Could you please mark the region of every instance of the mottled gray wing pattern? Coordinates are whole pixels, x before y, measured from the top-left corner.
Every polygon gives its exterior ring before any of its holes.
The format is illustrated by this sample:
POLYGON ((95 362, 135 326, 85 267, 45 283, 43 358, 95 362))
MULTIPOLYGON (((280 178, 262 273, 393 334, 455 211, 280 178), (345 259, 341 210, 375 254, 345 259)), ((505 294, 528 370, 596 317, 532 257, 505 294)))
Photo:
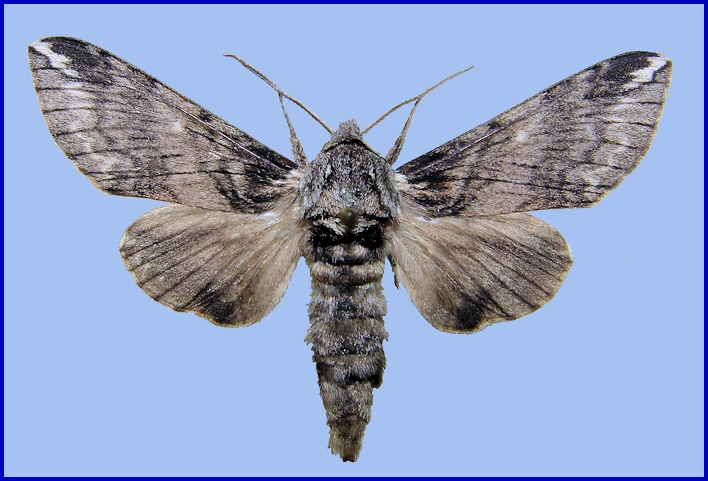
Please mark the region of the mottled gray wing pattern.
POLYGON ((143 215, 127 229, 119 246, 126 266, 140 287, 155 300, 178 311, 190 311, 220 326, 231 327, 247 326, 259 321, 273 309, 282 298, 300 255, 302 230, 297 227, 291 204, 278 211, 260 215, 253 215, 215 211, 177 205, 170 205, 153 210, 143 215))
POLYGON ((658 54, 645 52, 630 52, 608 59, 562 81, 484 124, 452 140, 397 169, 404 177, 398 182, 401 195, 422 206, 427 217, 488 215, 567 207, 588 207, 598 202, 633 170, 647 151, 659 123, 671 76, 671 60, 658 54))
POLYGON ((552 298, 560 287, 573 262, 569 246, 559 232, 544 222, 527 213, 473 217, 458 216, 429 219, 414 214, 418 208, 404 199, 402 209, 404 217, 391 236, 391 251, 389 256, 397 282, 401 281, 413 303, 426 320, 441 331, 456 333, 469 333, 478 331, 495 322, 513 320, 537 310, 552 298))
POLYGON ((40 105, 51 133, 61 149, 98 188, 110 194, 148 198, 208 209, 231 212, 260 213, 272 210, 279 200, 297 189, 297 180, 292 177, 297 165, 127 62, 96 46, 73 38, 51 37, 36 41, 29 48, 30 64, 40 105))

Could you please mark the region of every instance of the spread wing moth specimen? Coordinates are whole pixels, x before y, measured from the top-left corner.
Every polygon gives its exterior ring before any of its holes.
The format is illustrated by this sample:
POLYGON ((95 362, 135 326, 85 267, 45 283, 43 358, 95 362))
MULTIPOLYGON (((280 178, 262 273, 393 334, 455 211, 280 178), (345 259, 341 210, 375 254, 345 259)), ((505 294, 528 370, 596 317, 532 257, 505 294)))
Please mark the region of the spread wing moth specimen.
MULTIPOLYGON (((671 60, 656 53, 630 52, 605 60, 554 85, 512 109, 394 170, 412 114, 390 152, 384 157, 368 146, 354 120, 343 122, 333 134, 310 164, 289 122, 294 161, 289 160, 132 65, 85 41, 51 36, 29 46, 29 59, 41 110, 57 145, 98 188, 109 194, 149 198, 170 203, 144 214, 126 230, 119 247, 125 263, 139 286, 154 299, 178 311, 191 311, 219 326, 238 327, 254 324, 268 314, 282 298, 300 255, 306 257, 313 285, 306 342, 311 344, 330 433, 329 448, 345 461, 356 461, 371 412, 373 389, 381 386, 385 362, 382 343, 388 337, 382 320, 387 311, 381 283, 386 258, 393 267, 396 285, 402 284, 422 316, 440 331, 471 334, 495 322, 513 320, 537 310, 555 295, 573 262, 569 247, 558 231, 526 212, 544 209, 588 207, 598 202, 636 167, 648 149, 659 122, 671 76, 671 60)), ((253 68, 238 59, 284 97, 295 101, 253 68)), ((414 99, 413 111, 428 90, 414 99)))

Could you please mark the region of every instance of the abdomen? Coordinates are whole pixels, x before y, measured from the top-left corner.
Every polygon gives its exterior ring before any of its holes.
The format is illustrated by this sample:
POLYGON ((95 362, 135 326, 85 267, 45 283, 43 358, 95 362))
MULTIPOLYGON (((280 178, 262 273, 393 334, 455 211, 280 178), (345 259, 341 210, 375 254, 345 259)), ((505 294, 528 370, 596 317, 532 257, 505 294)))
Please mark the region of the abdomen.
POLYGON ((345 461, 355 461, 361 449, 363 434, 371 416, 374 388, 381 386, 385 362, 382 341, 388 337, 382 321, 387 309, 381 283, 386 255, 383 243, 368 237, 364 239, 340 238, 313 233, 304 254, 311 271, 312 285, 312 299, 309 305, 310 326, 306 340, 312 347, 318 375, 318 381, 330 431, 329 448, 345 461))

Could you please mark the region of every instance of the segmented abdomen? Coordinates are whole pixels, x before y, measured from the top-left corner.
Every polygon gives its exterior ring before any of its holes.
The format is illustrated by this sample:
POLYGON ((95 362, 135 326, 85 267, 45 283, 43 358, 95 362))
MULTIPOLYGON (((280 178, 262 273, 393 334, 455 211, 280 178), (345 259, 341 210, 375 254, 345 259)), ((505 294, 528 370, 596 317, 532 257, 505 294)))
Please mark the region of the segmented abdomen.
POLYGON ((383 245, 365 246, 356 241, 338 243, 315 237, 304 255, 311 270, 312 286, 312 299, 309 305, 310 326, 305 342, 311 343, 318 374, 318 381, 330 431, 329 447, 345 461, 355 461, 361 449, 363 434, 371 416, 373 389, 381 386, 385 362, 382 342, 388 336, 383 323, 386 307, 381 281, 384 270, 385 254, 383 245))

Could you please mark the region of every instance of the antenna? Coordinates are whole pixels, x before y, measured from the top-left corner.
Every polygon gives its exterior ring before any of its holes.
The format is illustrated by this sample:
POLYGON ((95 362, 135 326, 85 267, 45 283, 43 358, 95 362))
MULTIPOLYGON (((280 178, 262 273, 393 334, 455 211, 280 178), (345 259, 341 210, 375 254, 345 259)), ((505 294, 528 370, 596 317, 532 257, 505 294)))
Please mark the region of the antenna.
POLYGON ((403 145, 405 139, 405 135, 411 123, 414 114, 418 105, 427 94, 448 81, 472 69, 475 66, 471 66, 444 79, 432 87, 428 87, 425 91, 420 94, 400 103, 392 108, 366 128, 362 133, 363 136, 376 125, 396 110, 405 105, 414 101, 416 101, 407 120, 403 130, 399 136, 391 149, 386 156, 386 160, 392 165, 397 160, 403 145))
MULTIPOLYGON (((224 54, 225 57, 230 57, 235 59, 241 63, 246 68, 260 78, 275 90, 281 98, 284 97, 291 101, 300 107, 305 111, 331 134, 334 132, 330 127, 315 114, 303 104, 299 101, 283 91, 262 73, 253 67, 238 56, 231 54, 224 54)), ((290 126, 291 131, 293 131, 292 126, 290 126)), ((289 118, 287 123, 290 124, 289 118)))

